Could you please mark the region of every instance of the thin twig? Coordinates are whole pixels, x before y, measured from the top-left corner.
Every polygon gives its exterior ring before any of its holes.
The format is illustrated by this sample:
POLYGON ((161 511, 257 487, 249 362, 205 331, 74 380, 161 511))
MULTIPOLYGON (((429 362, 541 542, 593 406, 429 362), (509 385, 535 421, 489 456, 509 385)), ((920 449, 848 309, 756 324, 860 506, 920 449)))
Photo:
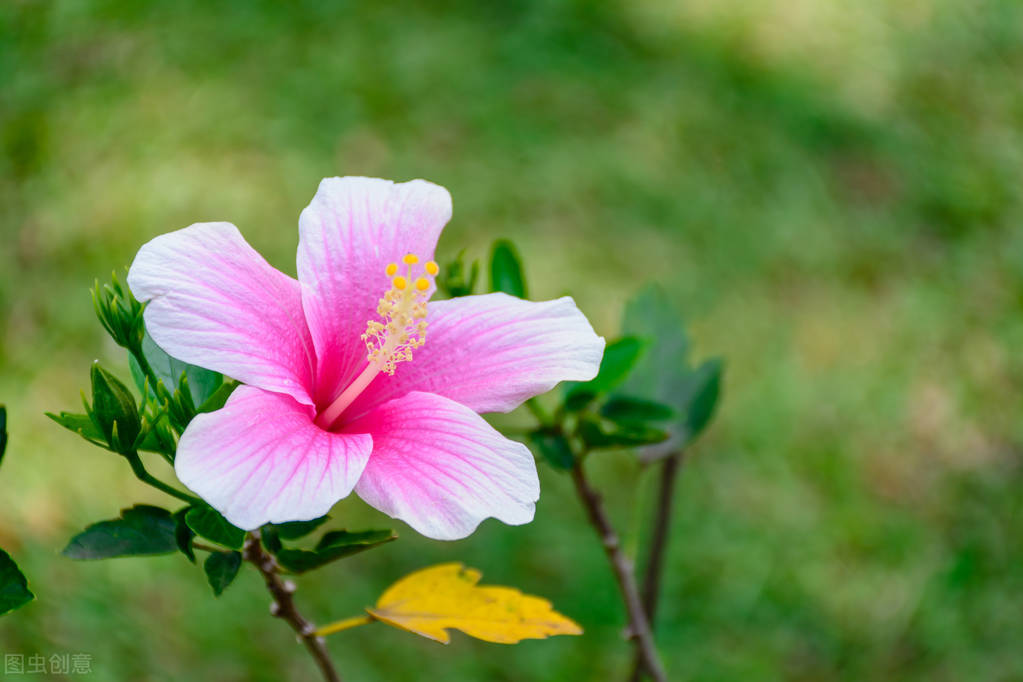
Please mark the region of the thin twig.
POLYGON ((630 636, 633 640, 644 666, 656 682, 666 682, 667 679, 655 647, 647 616, 644 610, 634 573, 632 562, 622 549, 617 535, 604 508, 600 495, 588 482, 582 465, 581 458, 577 458, 571 472, 576 489, 591 522, 599 536, 613 571, 628 613, 630 636))
POLYGON ((335 669, 322 639, 316 635, 316 626, 299 613, 293 599, 294 585, 280 578, 274 558, 264 551, 258 539, 253 533, 247 537, 243 551, 244 558, 255 566, 261 574, 269 591, 275 600, 270 607, 272 615, 286 621, 298 635, 300 639, 314 659, 326 682, 341 682, 341 678, 335 669))
MULTIPOLYGON (((669 455, 662 463, 658 497, 654 511, 653 528, 642 588, 642 603, 652 631, 654 627, 660 591, 661 579, 669 534, 678 470, 685 454, 680 450, 669 455)), ((630 682, 639 682, 642 676, 644 665, 642 658, 638 654, 635 659, 630 682)))

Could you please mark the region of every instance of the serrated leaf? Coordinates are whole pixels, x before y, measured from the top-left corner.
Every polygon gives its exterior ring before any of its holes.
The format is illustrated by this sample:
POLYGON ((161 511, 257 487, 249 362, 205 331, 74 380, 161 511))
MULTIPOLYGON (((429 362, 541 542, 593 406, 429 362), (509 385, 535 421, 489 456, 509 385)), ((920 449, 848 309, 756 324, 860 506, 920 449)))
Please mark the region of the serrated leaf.
POLYGON ((101 522, 91 525, 72 539, 63 551, 64 556, 78 560, 104 559, 117 557, 158 555, 176 552, 178 548, 175 538, 175 523, 170 512, 164 509, 147 505, 137 505, 131 508, 123 510, 120 518, 101 522))
POLYGON ((379 545, 395 540, 397 536, 392 530, 375 530, 355 532, 339 530, 326 533, 317 544, 314 551, 281 547, 274 555, 281 566, 292 573, 301 573, 318 568, 331 562, 354 555, 379 545))
POLYGON ((513 644, 526 639, 544 639, 550 636, 582 634, 581 626, 554 610, 550 602, 541 598, 524 594, 517 589, 499 586, 480 586, 481 572, 458 563, 446 563, 420 570, 401 579, 385 591, 374 608, 366 609, 373 619, 442 643, 450 642, 449 629, 455 629, 475 638, 491 642, 513 644))
POLYGON ((134 397, 125 385, 110 373, 103 369, 98 363, 93 363, 91 370, 92 394, 93 399, 92 414, 107 443, 117 452, 126 453, 131 451, 141 431, 141 421, 134 397))
POLYGON ((242 563, 242 556, 240 552, 231 551, 229 552, 211 552, 204 563, 204 571, 215 596, 219 597, 234 580, 238 574, 242 563))
POLYGON ((553 429, 539 429, 528 434, 530 441, 548 463, 559 469, 570 469, 574 463, 574 456, 570 444, 566 438, 560 431, 553 429))
POLYGON ((311 533, 328 521, 330 517, 326 515, 315 519, 307 521, 296 521, 277 524, 270 524, 282 540, 297 540, 311 533))
POLYGON ((589 382, 571 382, 565 384, 565 395, 566 405, 585 396, 592 394, 593 397, 610 392, 624 382, 644 352, 648 344, 646 339, 633 336, 627 336, 613 342, 606 347, 597 376, 589 382))
POLYGON ((527 298, 527 289, 520 258, 514 245, 509 240, 496 240, 493 245, 491 253, 490 270, 490 291, 495 292, 503 292, 519 298, 527 298))
POLYGON ((600 410, 601 416, 617 424, 630 425, 641 425, 651 422, 661 422, 677 418, 677 412, 671 407, 658 402, 629 396, 618 395, 610 397, 600 410))
POLYGON ((183 377, 188 389, 187 397, 193 405, 202 405, 213 395, 223 382, 223 376, 218 373, 183 362, 167 354, 146 331, 142 341, 142 353, 159 380, 172 392, 181 385, 183 377))
POLYGON ((34 594, 29 590, 27 580, 14 561, 4 550, 0 549, 0 616, 21 607, 34 599, 34 594))
POLYGON ((193 506, 185 515, 186 523, 195 533, 205 538, 230 549, 241 549, 244 543, 246 532, 234 526, 218 512, 209 506, 193 506))

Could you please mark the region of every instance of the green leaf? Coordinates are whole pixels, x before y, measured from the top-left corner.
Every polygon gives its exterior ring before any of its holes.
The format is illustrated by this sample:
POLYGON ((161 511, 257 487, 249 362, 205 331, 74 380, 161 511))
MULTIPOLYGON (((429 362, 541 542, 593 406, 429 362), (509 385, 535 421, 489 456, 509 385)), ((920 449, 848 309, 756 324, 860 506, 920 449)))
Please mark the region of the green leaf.
POLYGON ((231 395, 239 385, 238 381, 230 380, 225 380, 219 388, 204 402, 197 409, 197 413, 207 413, 222 409, 231 395))
POLYGON ((548 463, 559 469, 570 469, 574 463, 574 456, 568 441, 560 430, 547 428, 534 431, 529 434, 529 439, 548 463))
POLYGON ((0 615, 10 612, 28 603, 34 598, 34 594, 29 590, 27 580, 11 557, 0 548, 0 615))
POLYGON ((175 522, 170 512, 164 509, 147 505, 137 505, 131 508, 123 510, 120 518, 101 522, 91 525, 72 539, 63 551, 64 556, 78 560, 104 559, 118 557, 156 555, 172 553, 178 550, 175 534, 175 522))
POLYGON ((503 292, 521 298, 527 298, 527 289, 520 258, 514 245, 509 240, 496 240, 493 245, 491 253, 490 270, 490 288, 492 292, 503 292))
POLYGON ((102 444, 106 446, 104 434, 96 423, 87 414, 76 414, 64 412, 57 414, 46 412, 46 416, 67 429, 74 432, 91 442, 102 444))
POLYGON ((663 422, 677 417, 677 412, 671 407, 658 402, 622 395, 617 395, 610 398, 600 409, 600 414, 607 419, 621 425, 643 425, 650 422, 663 422))
POLYGON ((128 388, 110 373, 100 367, 99 363, 94 363, 91 370, 92 392, 93 399, 92 414, 101 431, 104 438, 113 450, 122 454, 132 451, 141 430, 141 421, 135 400, 128 388))
POLYGON ((720 397, 723 362, 720 358, 714 358, 707 361, 692 374, 692 389, 688 403, 683 428, 683 438, 685 444, 689 444, 697 438, 710 422, 715 412, 720 397))
POLYGON ((150 335, 146 331, 141 346, 143 355, 157 377, 171 392, 180 387, 183 379, 187 386, 187 395, 193 405, 202 405, 216 392, 223 382, 223 378, 221 374, 183 362, 172 357, 156 344, 150 335))
POLYGON ((464 260, 464 249, 455 259, 442 268, 436 280, 438 288, 450 298, 466 296, 474 293, 479 274, 479 262, 474 260, 471 265, 467 276, 464 260))
POLYGON ((8 440, 8 434, 6 426, 7 424, 7 416, 6 407, 0 403, 0 463, 2 463, 8 440))
POLYGON ((569 404, 577 403, 589 395, 595 397, 613 390, 624 382, 642 355, 648 344, 647 340, 633 336, 627 336, 613 342, 606 347, 597 376, 589 382, 568 382, 565 386, 566 409, 569 404))
POLYGON ((327 533, 321 538, 314 551, 286 548, 280 549, 275 555, 279 564, 290 572, 301 573, 318 568, 330 562, 356 554, 382 544, 395 540, 398 536, 391 530, 372 530, 360 532, 332 531, 327 533))
POLYGON ((185 507, 173 513, 173 518, 175 522, 175 541, 178 548, 193 564, 197 562, 193 546, 193 542, 195 535, 194 531, 189 527, 185 518, 191 507, 185 507))
POLYGON ((605 429, 597 420, 583 419, 579 425, 579 435, 587 446, 593 449, 598 449, 628 447, 636 447, 660 443, 668 439, 670 435, 665 431, 650 427, 639 426, 635 427, 605 429))
POLYGON ((673 436, 669 445, 670 449, 656 448, 649 451, 647 455, 660 456, 691 443, 707 426, 713 417, 720 395, 723 367, 721 359, 710 359, 694 370, 688 357, 690 349, 683 318, 675 309, 666 293, 658 287, 648 287, 640 292, 627 304, 623 320, 622 332, 651 339, 650 345, 625 383, 623 390, 632 396, 642 396, 673 407, 679 416, 669 428, 673 436))
POLYGON ((242 560, 241 552, 231 551, 229 552, 211 552, 204 563, 204 569, 209 583, 213 590, 215 596, 219 597, 238 575, 242 560))
POLYGON ((194 506, 186 513, 185 520, 189 527, 197 534, 221 545, 233 549, 241 549, 244 543, 246 532, 234 526, 218 512, 209 506, 194 506))
POLYGON ((307 521, 296 521, 277 524, 270 524, 282 540, 297 540, 311 533, 328 521, 331 518, 328 516, 321 517, 307 521))

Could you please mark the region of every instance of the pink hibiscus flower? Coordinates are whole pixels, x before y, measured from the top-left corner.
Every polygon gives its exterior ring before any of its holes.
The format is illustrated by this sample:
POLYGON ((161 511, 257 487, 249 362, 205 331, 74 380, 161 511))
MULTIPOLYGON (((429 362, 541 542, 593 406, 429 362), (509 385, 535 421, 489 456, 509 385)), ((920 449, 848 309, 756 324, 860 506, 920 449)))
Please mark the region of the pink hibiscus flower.
POLYGON ((230 223, 202 223, 155 238, 139 250, 127 280, 137 299, 148 302, 144 320, 153 339, 172 356, 242 381, 222 410, 196 416, 180 439, 175 466, 180 480, 240 528, 320 517, 353 490, 367 503, 434 539, 457 539, 468 535, 488 516, 516 525, 531 521, 540 492, 535 464, 527 448, 498 434, 478 413, 508 411, 564 380, 589 380, 597 372, 605 344, 569 297, 538 303, 496 293, 428 303, 439 267, 432 260, 439 234, 451 215, 451 197, 444 188, 421 180, 397 184, 377 178, 326 178, 299 220, 298 281, 271 267, 230 223))

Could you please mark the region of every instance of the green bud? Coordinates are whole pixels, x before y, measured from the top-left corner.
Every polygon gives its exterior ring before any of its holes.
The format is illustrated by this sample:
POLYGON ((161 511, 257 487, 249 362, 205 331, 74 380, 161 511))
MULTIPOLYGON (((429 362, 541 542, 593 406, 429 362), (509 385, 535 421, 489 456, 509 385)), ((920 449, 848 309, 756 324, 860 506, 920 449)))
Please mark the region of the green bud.
POLYGON ((141 431, 141 421, 134 398, 126 386, 96 363, 92 367, 91 374, 93 402, 91 415, 99 426, 107 442, 114 451, 124 454, 131 452, 141 431))
POLYGON ((144 330, 142 312, 144 307, 120 281, 115 271, 111 277, 111 281, 101 287, 97 281, 91 293, 96 314, 105 329, 118 345, 133 350, 140 349, 144 330))

